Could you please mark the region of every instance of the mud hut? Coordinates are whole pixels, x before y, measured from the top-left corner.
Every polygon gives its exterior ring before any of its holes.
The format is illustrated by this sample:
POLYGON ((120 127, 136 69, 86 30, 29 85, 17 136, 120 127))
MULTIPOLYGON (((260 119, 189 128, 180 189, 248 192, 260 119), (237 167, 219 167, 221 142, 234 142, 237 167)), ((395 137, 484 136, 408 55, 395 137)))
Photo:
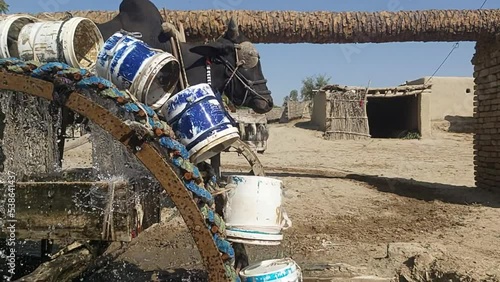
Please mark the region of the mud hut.
POLYGON ((430 114, 430 89, 432 85, 428 85, 406 85, 384 88, 368 88, 332 85, 326 86, 319 90, 314 99, 312 121, 320 130, 325 132, 325 139, 347 139, 388 138, 404 138, 408 136, 429 137, 431 125, 430 114))

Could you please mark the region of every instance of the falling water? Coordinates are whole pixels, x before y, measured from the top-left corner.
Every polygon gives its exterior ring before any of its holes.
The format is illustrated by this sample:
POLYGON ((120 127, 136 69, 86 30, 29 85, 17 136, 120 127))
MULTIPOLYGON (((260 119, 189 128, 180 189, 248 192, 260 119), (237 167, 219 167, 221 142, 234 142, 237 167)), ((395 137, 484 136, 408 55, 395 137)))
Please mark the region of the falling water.
MULTIPOLYGON (((61 115, 59 108, 47 100, 18 92, 8 91, 0 91, 0 194, 2 205, 1 219, 5 219, 6 206, 3 204, 7 196, 7 185, 1 185, 7 183, 8 175, 15 175, 15 182, 26 181, 35 176, 50 174, 60 170, 57 143, 57 135, 60 128, 61 115)), ((21 275, 27 271, 31 271, 40 261, 40 249, 39 242, 24 240, 17 240, 15 246, 17 259, 16 264, 17 274, 21 275)), ((6 241, 2 239, 0 245, 1 252, 7 250, 6 241)), ((3 257, 0 262, 4 273, 6 264, 3 257)), ((2 227, 2 233, 6 230, 2 227)), ((2 234, 3 239, 6 234, 2 234)))
POLYGON ((52 173, 58 170, 59 155, 57 148, 57 134, 60 129, 60 110, 50 102, 40 98, 10 91, 0 91, 0 117, 2 120, 0 123, 0 138, 2 143, 0 157, 0 172, 3 174, 8 171, 15 172, 18 180, 34 175, 52 173))
MULTIPOLYGON (((136 157, 128 151, 108 133, 95 124, 90 123, 91 132, 93 168, 91 175, 71 172, 69 176, 59 166, 58 142, 57 137, 60 129, 61 119, 60 110, 51 103, 43 99, 23 94, 4 91, 0 93, 0 140, 1 144, 0 157, 0 180, 4 178, 5 172, 12 171, 16 173, 17 181, 100 181, 111 182, 119 180, 124 180, 130 184, 131 190, 127 198, 115 199, 112 209, 119 207, 134 207, 131 203, 138 198, 150 204, 161 199, 159 183, 136 157)), ((108 191, 99 187, 80 189, 72 196, 75 209, 82 213, 91 213, 102 215, 109 199, 108 191)), ((152 272, 146 272, 136 267, 120 262, 113 262, 101 271, 81 277, 77 281, 96 281, 97 276, 108 277, 103 281, 135 281, 143 277, 151 277, 152 272)), ((20 256, 17 269, 24 271, 18 275, 28 274, 41 262, 40 249, 40 242, 25 240, 17 242, 16 250, 20 256)), ((206 281, 204 272, 190 271, 184 270, 160 275, 164 281, 206 281)), ((100 99, 98 103, 117 115, 126 119, 130 118, 119 112, 118 108, 113 102, 100 99)), ((160 222, 158 209, 158 218, 144 218, 144 222, 160 222)), ((0 195, 5 192, 0 184, 0 195)), ((55 252, 62 246, 55 245, 55 252)), ((51 226, 56 229, 64 226, 51 226)))

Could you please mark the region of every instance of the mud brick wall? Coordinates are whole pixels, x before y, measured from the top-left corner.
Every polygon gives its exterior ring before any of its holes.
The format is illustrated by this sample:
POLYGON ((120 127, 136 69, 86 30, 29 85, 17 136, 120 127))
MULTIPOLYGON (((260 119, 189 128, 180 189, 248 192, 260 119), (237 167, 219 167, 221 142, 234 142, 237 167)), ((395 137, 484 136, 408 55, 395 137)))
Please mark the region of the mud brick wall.
POLYGON ((475 176, 476 186, 490 190, 494 190, 500 193, 500 38, 490 38, 481 40, 476 43, 476 52, 472 60, 474 67, 475 90, 474 101, 475 132, 474 141, 474 154, 475 176))
POLYGON ((281 107, 278 108, 276 107, 269 112, 265 114, 267 119, 267 121, 268 123, 279 122, 280 119, 282 115, 284 109, 281 107))

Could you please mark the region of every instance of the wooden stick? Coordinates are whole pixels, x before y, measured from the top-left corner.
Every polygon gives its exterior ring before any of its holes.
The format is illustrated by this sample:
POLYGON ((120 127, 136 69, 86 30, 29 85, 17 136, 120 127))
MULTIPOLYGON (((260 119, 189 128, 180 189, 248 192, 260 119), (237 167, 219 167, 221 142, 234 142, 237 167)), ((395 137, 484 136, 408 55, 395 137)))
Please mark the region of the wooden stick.
POLYGON ((71 244, 69 249, 64 252, 62 252, 51 260, 42 264, 34 271, 16 281, 44 281, 48 282, 71 281, 76 278, 85 271, 85 270, 97 257, 103 253, 101 246, 100 247, 101 242, 92 242, 85 244, 77 242, 77 243, 71 244))
POLYGON ((327 117, 327 119, 368 119, 368 117, 361 117, 353 116, 349 116, 347 117, 327 117))
POLYGON ((340 133, 349 134, 363 136, 371 137, 371 135, 362 133, 355 132, 341 131, 327 131, 324 133, 340 133))
POLYGON ((184 42, 184 43, 186 42, 186 38, 185 33, 184 26, 182 22, 179 22, 178 27, 179 32, 180 36, 179 40, 180 42, 184 42))

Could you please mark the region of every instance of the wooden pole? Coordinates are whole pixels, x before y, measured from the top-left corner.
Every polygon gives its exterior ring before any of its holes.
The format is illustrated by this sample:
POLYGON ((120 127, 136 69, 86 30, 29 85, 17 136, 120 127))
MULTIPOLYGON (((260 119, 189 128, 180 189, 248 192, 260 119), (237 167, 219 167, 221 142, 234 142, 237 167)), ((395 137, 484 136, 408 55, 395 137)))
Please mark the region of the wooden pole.
MULTIPOLYGON (((360 12, 356 11, 342 12, 320 11, 303 12, 295 11, 263 11, 241 10, 203 10, 189 11, 169 10, 165 18, 175 23, 183 22, 185 30, 190 35, 186 38, 188 42, 203 42, 208 38, 218 38, 226 29, 226 24, 231 17, 237 20, 240 30, 252 43, 314 43, 318 44, 337 43, 371 43, 394 42, 435 42, 477 41, 486 38, 494 38, 500 25, 500 9, 481 9, 479 10, 439 10, 360 12)), ((106 22, 109 18, 108 14, 117 15, 117 11, 78 11, 73 13, 74 16, 86 17, 98 23, 106 22)), ((64 13, 51 13, 53 17, 60 18, 64 13)), ((46 15, 38 14, 37 17, 46 18, 46 15)))

